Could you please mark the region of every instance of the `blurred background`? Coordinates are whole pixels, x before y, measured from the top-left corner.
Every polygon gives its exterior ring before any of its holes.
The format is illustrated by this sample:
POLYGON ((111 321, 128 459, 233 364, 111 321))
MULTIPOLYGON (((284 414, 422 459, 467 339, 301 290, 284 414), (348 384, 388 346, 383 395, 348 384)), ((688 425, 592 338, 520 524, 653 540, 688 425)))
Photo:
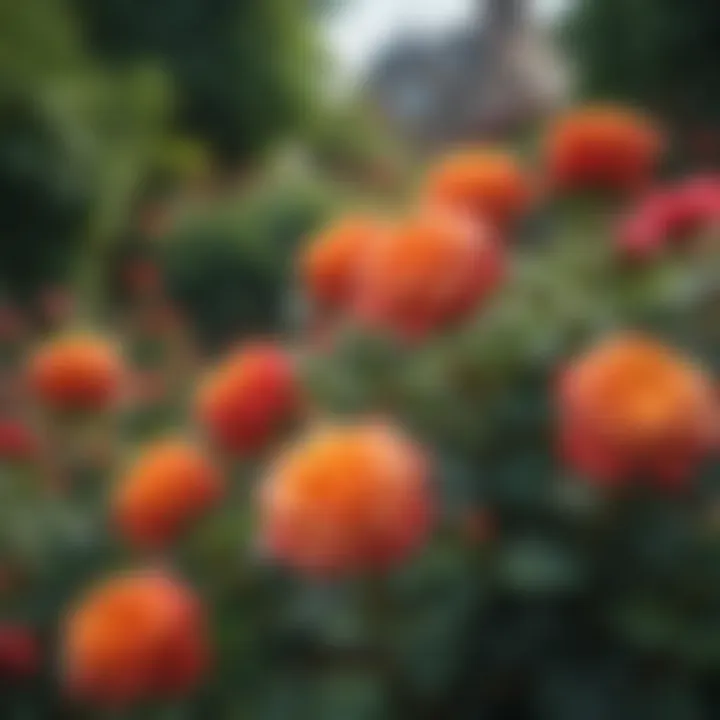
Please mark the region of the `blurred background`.
POLYGON ((563 104, 586 95, 634 101, 662 115, 678 134, 682 151, 711 161, 718 156, 716 60, 719 15, 712 2, 667 0, 427 0, 165 0, 152 3, 114 0, 28 0, 2 4, 0 75, 0 286, 3 298, 37 315, 44 299, 60 296, 69 286, 89 296, 82 306, 95 309, 116 298, 125 272, 118 260, 158 255, 175 298, 188 310, 207 346, 220 345, 240 329, 268 325, 278 310, 278 293, 293 245, 331 212, 348 203, 391 204, 404 195, 429 158, 452 145, 502 137, 527 143, 543 118, 563 104))
MULTIPOLYGON (((19 457, 56 490, 82 478, 108 478, 137 445, 180 425, 200 371, 240 338, 282 335, 298 340, 309 314, 295 285, 296 249, 332 218, 349 211, 403 209, 432 162, 456 147, 502 142, 532 161, 548 120, 566 107, 600 99, 640 107, 658 118, 673 141, 663 176, 717 171, 720 160, 720 4, 715 0, 0 0, 0 490, 19 457), (76 425, 42 417, 37 434, 23 434, 35 419, 18 380, 30 347, 56 330, 71 326, 111 327, 127 355, 132 374, 128 417, 76 425)), ((131 717, 328 719, 427 718, 590 720, 718 718, 720 653, 718 463, 689 511, 673 498, 618 513, 618 535, 606 531, 603 500, 573 488, 560 499, 552 426, 551 379, 568 354, 600 330, 648 315, 674 345, 687 346, 716 371, 720 365, 718 265, 674 256, 635 273, 596 252, 612 253, 609 209, 582 217, 570 203, 523 218, 516 283, 508 283, 506 312, 481 318, 449 343, 443 336, 415 356, 371 339, 350 337, 333 358, 320 357, 314 372, 346 410, 386 409, 387 378, 417 361, 392 402, 407 403, 397 415, 441 457, 444 499, 454 529, 394 579, 412 599, 393 622, 413 686, 397 692, 403 712, 382 711, 361 659, 349 652, 343 682, 323 684, 336 659, 326 646, 351 647, 356 629, 346 610, 347 587, 312 586, 253 575, 238 549, 248 547, 248 517, 227 512, 202 532, 187 572, 212 606, 220 658, 208 691, 196 704, 131 717), (289 621, 254 621, 287 600, 289 621), (527 256, 551 234, 558 241, 546 256, 527 256), (374 377, 347 390, 346 375, 374 377), (297 713, 298 699, 312 696, 307 712, 297 713)), ((52 540, 41 551, 32 532, 44 523, 0 500, 0 623, 22 621, 43 637, 42 694, 30 683, 18 691, 18 714, 5 715, 4 700, 17 689, 4 678, 0 641, 0 718, 75 718, 60 701, 53 661, 56 621, 81 586, 124 559, 102 526, 72 525, 90 505, 82 496, 79 513, 56 507, 66 547, 52 540)), ((231 468, 243 482, 254 468, 231 468)))

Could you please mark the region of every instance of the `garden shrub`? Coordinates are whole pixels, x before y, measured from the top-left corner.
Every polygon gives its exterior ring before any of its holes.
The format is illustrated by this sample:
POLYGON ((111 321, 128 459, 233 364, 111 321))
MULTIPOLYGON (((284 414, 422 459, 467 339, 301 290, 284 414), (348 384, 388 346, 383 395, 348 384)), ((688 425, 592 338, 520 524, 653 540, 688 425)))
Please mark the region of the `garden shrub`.
POLYGON ((720 161, 720 139, 717 132, 720 104, 714 70, 720 33, 720 10, 715 3, 699 0, 684 2, 677 0, 581 0, 568 5, 564 33, 567 46, 571 53, 580 91, 588 97, 632 103, 647 108, 662 118, 676 136, 675 161, 684 166, 717 168, 720 161))
POLYGON ((336 198, 322 184, 272 181, 251 190, 238 200, 221 200, 183 218, 169 236, 162 240, 161 259, 167 278, 170 293, 188 315, 203 345, 214 350, 250 333, 274 332, 280 329, 287 300, 287 288, 292 279, 293 253, 301 239, 323 223, 335 205, 336 198))
POLYGON ((83 168, 83 157, 72 151, 58 124, 34 99, 13 94, 0 99, 0 191, 1 195, 0 222, 0 283, 4 292, 14 299, 24 301, 31 300, 43 285, 66 281, 73 270, 82 246, 92 197, 83 168))
MULTIPOLYGON (((46 717, 77 709, 155 718, 171 712, 192 717, 419 719, 715 718, 720 710, 717 688, 720 646, 719 406, 720 184, 710 177, 653 187, 663 143, 638 115, 608 108, 565 116, 543 151, 528 212, 544 215, 527 242, 517 242, 518 219, 511 214, 480 219, 477 211, 508 186, 502 173, 495 188, 486 153, 462 165, 462 194, 428 185, 420 207, 384 223, 339 225, 343 232, 302 233, 272 234, 267 228, 289 228, 287 195, 237 206, 193 234, 190 221, 165 241, 170 281, 214 269, 184 297, 208 304, 185 308, 199 330, 229 341, 244 331, 276 331, 291 272, 320 246, 323 263, 339 247, 340 261, 328 264, 341 292, 326 293, 326 273, 296 273, 308 312, 289 333, 243 345, 200 380, 190 371, 195 412, 172 423, 175 439, 118 437, 115 419, 124 398, 113 391, 101 405, 57 403, 57 393, 37 392, 34 403, 47 438, 100 430, 140 459, 122 469, 107 461, 95 484, 76 494, 77 476, 49 474, 47 450, 3 456, 9 501, 0 505, 3 576, 0 676, 5 707, 46 717)), ((73 362, 53 362, 53 388, 95 388, 96 363, 73 351, 73 362)))
POLYGON ((235 167, 257 160, 278 137, 293 133, 304 124, 316 100, 316 87, 310 82, 319 57, 313 22, 317 11, 306 2, 289 3, 284 0, 267 0, 260 4, 241 0, 165 0, 149 5, 145 2, 108 0, 69 0, 68 4, 74 10, 90 53, 102 64, 112 67, 148 62, 164 68, 171 78, 176 98, 175 129, 205 142, 220 163, 235 167))

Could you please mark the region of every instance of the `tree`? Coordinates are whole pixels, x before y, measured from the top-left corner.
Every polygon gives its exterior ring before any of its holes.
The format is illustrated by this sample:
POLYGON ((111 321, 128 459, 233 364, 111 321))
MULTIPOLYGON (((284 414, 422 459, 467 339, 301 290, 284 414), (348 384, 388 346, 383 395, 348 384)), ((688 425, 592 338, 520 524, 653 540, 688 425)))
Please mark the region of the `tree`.
POLYGON ((241 198, 219 199, 196 210, 189 208, 161 244, 161 261, 171 296, 187 316, 194 334, 204 349, 212 351, 222 350, 243 336, 279 330, 286 306, 287 284, 292 278, 292 259, 300 242, 324 224, 339 205, 342 199, 325 184, 307 177, 297 179, 266 177, 241 198))
POLYGON ((97 260, 96 250, 110 239, 123 222, 140 179, 154 161, 155 149, 165 136, 166 84, 161 74, 147 67, 131 67, 115 73, 99 69, 85 52, 64 0, 29 0, 23 3, 3 4, 0 10, 0 225, 0 281, 4 293, 24 302, 31 300, 41 284, 66 282, 71 274, 79 270, 87 282, 97 275, 89 265, 97 260), (88 262, 88 268, 78 266, 81 258, 88 262))
POLYGON ((569 15, 566 30, 567 39, 579 73, 580 88, 587 96, 627 100, 643 105, 662 115, 675 127, 694 130, 715 125, 720 117, 720 92, 717 85, 716 70, 720 61, 720 6, 712 0, 581 0, 569 15))
POLYGON ((229 162, 244 161, 262 151, 276 136, 296 127, 307 117, 317 56, 309 21, 317 10, 305 1, 284 0, 161 0, 150 3, 140 0, 71 0, 79 10, 92 49, 107 62, 115 64, 151 58, 167 68, 177 93, 177 118, 181 128, 206 140, 219 157, 229 162))

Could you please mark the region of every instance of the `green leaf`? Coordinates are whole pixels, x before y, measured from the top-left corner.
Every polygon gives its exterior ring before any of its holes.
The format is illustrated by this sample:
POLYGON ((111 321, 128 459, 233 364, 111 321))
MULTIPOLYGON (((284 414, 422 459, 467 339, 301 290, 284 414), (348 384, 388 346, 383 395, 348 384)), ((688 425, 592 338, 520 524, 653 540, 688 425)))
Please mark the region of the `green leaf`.
POLYGON ((497 559, 497 571, 500 584, 509 590, 527 597, 571 593, 583 588, 587 579, 587 569, 577 550, 570 546, 538 537, 510 539, 499 551, 497 559))

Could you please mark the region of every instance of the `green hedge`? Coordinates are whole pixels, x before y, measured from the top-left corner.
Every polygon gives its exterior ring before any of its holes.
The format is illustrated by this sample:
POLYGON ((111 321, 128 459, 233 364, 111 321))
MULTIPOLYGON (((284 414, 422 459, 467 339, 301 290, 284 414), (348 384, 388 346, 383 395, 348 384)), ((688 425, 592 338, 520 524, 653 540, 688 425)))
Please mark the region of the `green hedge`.
POLYGON ((161 259, 172 296, 186 313, 202 344, 211 349, 221 348, 247 334, 279 331, 282 325, 292 279, 292 261, 299 242, 319 227, 336 207, 339 200, 328 188, 315 182, 269 180, 260 184, 238 199, 218 200, 196 212, 190 211, 168 237, 161 240, 161 259))
POLYGON ((11 296, 22 301, 31 300, 43 284, 67 281, 75 266, 86 232, 92 196, 82 158, 74 153, 54 120, 34 99, 13 94, 0 99, 0 289, 11 296))

